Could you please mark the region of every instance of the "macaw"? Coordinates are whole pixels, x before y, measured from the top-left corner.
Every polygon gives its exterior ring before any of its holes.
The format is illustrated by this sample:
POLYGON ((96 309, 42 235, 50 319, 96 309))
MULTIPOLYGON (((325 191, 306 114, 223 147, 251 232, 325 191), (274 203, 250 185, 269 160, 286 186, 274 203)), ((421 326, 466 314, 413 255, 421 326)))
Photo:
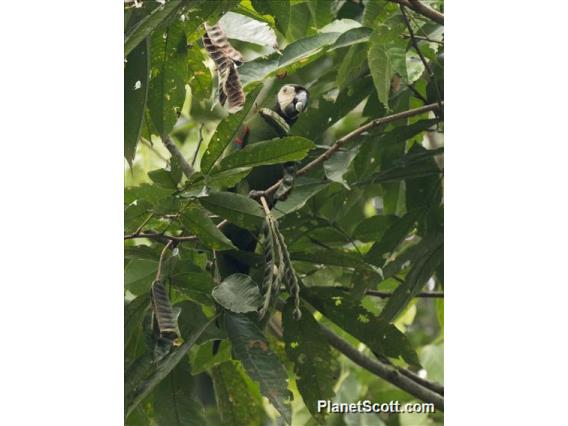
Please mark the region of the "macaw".
MULTIPOLYGON (((300 114, 306 110, 309 102, 309 92, 305 87, 294 84, 286 84, 280 88, 277 94, 274 109, 261 108, 248 120, 244 124, 240 136, 235 139, 233 149, 241 149, 251 144, 261 141, 284 137, 289 134, 290 128, 296 121, 300 114)), ((268 202, 271 207, 279 200, 284 200, 292 188, 297 162, 287 162, 281 165, 260 166, 253 169, 246 179, 237 186, 237 191, 244 194, 255 193, 260 194, 283 177, 283 182, 274 195, 268 198, 268 202)), ((224 232, 240 250, 254 252, 258 238, 249 231, 244 230, 232 225, 227 225, 224 232)), ((249 267, 231 256, 224 254, 218 258, 219 271, 222 279, 234 272, 248 273, 249 267)))

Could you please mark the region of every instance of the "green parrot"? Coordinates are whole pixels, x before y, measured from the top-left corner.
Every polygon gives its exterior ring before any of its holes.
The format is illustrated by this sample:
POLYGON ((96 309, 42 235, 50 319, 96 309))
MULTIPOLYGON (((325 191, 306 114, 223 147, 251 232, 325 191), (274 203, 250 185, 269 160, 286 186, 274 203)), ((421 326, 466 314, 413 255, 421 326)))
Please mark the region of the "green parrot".
MULTIPOLYGON (((279 89, 276 98, 276 104, 273 109, 261 108, 250 119, 245 122, 240 136, 235 139, 233 150, 241 149, 248 145, 261 141, 288 136, 290 129, 301 113, 306 110, 309 102, 309 92, 305 87, 294 84, 286 84, 279 89)), ((285 199, 292 187, 298 162, 287 162, 281 165, 260 166, 253 169, 244 181, 237 185, 236 191, 245 195, 251 193, 261 193, 282 178, 283 182, 275 193, 267 199, 270 208, 279 200, 285 199)), ((240 251, 254 252, 258 238, 258 233, 253 233, 230 224, 223 230, 227 236, 240 251)), ((235 272, 248 274, 249 266, 227 253, 221 253, 218 258, 219 271, 222 279, 235 272)))

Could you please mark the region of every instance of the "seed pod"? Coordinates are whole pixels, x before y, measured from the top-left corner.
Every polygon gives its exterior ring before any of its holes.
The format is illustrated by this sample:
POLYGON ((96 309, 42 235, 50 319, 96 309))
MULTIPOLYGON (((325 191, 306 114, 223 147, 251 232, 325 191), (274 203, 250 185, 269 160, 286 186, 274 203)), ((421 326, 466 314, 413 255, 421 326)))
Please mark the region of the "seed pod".
POLYGON ((237 67, 243 63, 243 59, 240 53, 231 46, 226 35, 219 25, 210 26, 206 23, 204 24, 206 32, 203 38, 203 44, 209 55, 216 64, 219 82, 219 101, 223 106, 228 99, 228 104, 229 112, 236 112, 241 109, 245 102, 245 95, 241 85, 237 67))
POLYGON ((159 281, 155 281, 152 285, 151 290, 151 303, 154 316, 154 321, 159 338, 165 339, 172 342, 174 346, 179 345, 181 338, 177 322, 177 315, 175 314, 165 288, 163 284, 159 281))

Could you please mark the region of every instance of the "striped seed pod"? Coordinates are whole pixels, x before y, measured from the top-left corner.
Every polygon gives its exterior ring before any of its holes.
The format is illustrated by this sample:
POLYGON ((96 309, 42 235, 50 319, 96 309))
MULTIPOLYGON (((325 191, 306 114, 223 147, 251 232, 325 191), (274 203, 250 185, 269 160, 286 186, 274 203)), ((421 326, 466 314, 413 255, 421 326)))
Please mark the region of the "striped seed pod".
POLYGON ((226 35, 219 25, 215 25, 211 26, 204 22, 206 32, 203 38, 203 43, 206 50, 216 64, 219 82, 219 101, 222 106, 228 99, 228 104, 229 112, 236 112, 241 109, 245 102, 245 95, 241 85, 237 67, 243 63, 243 59, 240 53, 231 46, 226 35))
POLYGON ((177 321, 177 315, 175 314, 168 296, 164 285, 160 281, 156 281, 152 284, 151 291, 151 304, 153 312, 155 330, 159 339, 163 339, 171 342, 173 346, 179 346, 181 343, 181 338, 177 321))

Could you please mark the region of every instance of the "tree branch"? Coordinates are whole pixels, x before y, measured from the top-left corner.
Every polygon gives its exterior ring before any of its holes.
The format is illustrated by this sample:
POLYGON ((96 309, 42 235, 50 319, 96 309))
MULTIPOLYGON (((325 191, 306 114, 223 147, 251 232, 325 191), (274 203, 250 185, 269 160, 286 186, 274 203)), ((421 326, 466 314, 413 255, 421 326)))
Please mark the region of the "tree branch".
POLYGON ((440 12, 422 3, 418 0, 408 0, 410 4, 410 8, 423 15, 429 18, 439 24, 444 26, 444 15, 440 12))
POLYGON ((356 364, 423 401, 434 404, 437 409, 444 411, 444 400, 443 396, 431 390, 399 371, 394 367, 372 359, 366 356, 350 345, 340 337, 323 325, 319 324, 321 330, 326 336, 331 346, 342 353, 356 364))
POLYGON ((409 8, 441 25, 444 25, 444 15, 440 12, 422 3, 418 0, 390 0, 390 1, 409 8))
POLYGON ((170 137, 168 136, 162 139, 164 144, 172 156, 174 158, 178 161, 184 174, 188 179, 192 176, 194 172, 194 168, 189 164, 170 137))
MULTIPOLYGON (((299 170, 296 175, 298 176, 306 174, 317 166, 330 158, 343 145, 365 132, 380 125, 387 124, 398 120, 403 119, 424 113, 437 110, 444 104, 441 101, 441 105, 435 104, 431 104, 383 117, 375 119, 368 123, 354 130, 336 141, 331 147, 318 157, 299 170)), ((266 196, 272 194, 278 188, 282 181, 282 178, 273 185, 264 191, 257 191, 258 196, 266 196)))

